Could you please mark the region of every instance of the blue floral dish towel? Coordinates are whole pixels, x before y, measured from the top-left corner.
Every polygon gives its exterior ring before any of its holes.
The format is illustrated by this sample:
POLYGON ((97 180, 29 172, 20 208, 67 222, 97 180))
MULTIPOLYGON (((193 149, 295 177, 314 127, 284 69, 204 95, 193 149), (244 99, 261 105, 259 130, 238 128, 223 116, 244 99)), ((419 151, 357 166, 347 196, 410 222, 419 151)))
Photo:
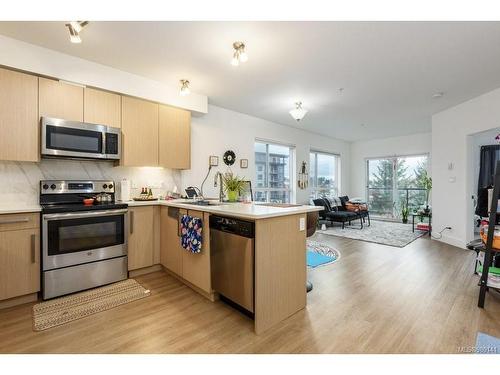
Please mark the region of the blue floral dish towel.
POLYGON ((183 215, 181 219, 181 246, 192 253, 200 253, 202 248, 202 219, 188 215, 183 215))

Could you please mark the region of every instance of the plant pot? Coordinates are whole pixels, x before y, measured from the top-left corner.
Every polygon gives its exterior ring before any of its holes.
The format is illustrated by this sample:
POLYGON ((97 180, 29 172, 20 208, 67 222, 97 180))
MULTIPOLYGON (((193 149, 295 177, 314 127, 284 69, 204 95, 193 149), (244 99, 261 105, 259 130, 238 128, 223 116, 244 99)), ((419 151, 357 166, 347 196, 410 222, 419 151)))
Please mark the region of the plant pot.
POLYGON ((239 194, 238 195, 238 191, 233 191, 229 190, 227 191, 228 201, 231 202, 236 202, 239 194))
POLYGON ((407 218, 403 218, 402 221, 403 224, 407 224, 408 223, 408 219, 407 218))

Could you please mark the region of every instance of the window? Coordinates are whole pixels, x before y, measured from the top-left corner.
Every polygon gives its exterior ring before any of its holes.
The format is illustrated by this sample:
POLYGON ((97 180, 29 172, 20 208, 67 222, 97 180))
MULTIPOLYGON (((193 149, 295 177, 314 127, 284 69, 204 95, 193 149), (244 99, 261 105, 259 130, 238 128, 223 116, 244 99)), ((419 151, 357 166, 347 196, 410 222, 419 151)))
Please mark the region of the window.
POLYGON ((338 196, 339 192, 339 169, 340 158, 338 155, 315 151, 310 151, 310 168, 309 175, 311 191, 310 199, 322 197, 327 197, 338 196))
POLYGON ((254 149, 255 153, 256 178, 256 182, 254 190, 254 197, 255 201, 267 202, 288 203, 292 201, 292 176, 293 156, 293 147, 256 141, 254 149))
POLYGON ((367 200, 369 204, 370 211, 374 216, 378 216, 393 219, 399 218, 402 206, 406 204, 412 213, 425 203, 426 197, 426 191, 423 187, 422 183, 422 179, 428 168, 428 155, 417 155, 415 156, 403 156, 386 158, 372 159, 367 159, 367 200))

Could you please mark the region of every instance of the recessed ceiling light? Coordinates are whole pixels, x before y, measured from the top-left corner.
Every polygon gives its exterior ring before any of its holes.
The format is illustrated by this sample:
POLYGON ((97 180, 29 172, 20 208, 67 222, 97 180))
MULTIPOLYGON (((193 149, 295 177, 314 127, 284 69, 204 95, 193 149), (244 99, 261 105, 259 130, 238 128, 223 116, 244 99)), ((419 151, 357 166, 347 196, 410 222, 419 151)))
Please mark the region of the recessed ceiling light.
POLYGON ((234 42, 233 44, 234 54, 233 52, 233 57, 231 60, 231 65, 236 66, 237 66, 241 63, 248 61, 248 56, 245 49, 245 44, 242 42, 234 42))
POLYGON ((186 96, 190 94, 189 84, 190 84, 189 80, 185 80, 184 79, 180 80, 181 85, 180 92, 179 94, 182 96, 186 96))
POLYGON ((435 99, 440 98, 444 96, 444 92, 437 92, 435 93, 434 93, 432 97, 435 99))
POLYGON ((73 43, 81 43, 82 41, 79 34, 83 28, 84 27, 90 22, 86 21, 71 21, 71 22, 65 25, 69 29, 70 37, 70 41, 73 43))
POLYGON ((289 111, 290 115, 298 122, 303 119, 306 114, 308 111, 302 107, 302 102, 296 102, 295 104, 295 108, 289 111))

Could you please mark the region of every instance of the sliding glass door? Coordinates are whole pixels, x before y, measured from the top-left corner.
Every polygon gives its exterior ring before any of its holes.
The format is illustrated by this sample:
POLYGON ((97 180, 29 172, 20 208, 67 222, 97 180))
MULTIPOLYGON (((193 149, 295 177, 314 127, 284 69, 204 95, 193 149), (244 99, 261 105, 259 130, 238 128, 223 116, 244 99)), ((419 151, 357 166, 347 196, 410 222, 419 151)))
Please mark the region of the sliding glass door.
POLYGON ((401 207, 406 204, 410 208, 410 212, 416 211, 421 205, 425 204, 426 192, 423 188, 422 181, 424 174, 428 167, 428 155, 417 155, 415 156, 400 156, 385 158, 367 159, 367 201, 369 205, 371 213, 376 216, 392 219, 396 219, 400 217, 401 207))

